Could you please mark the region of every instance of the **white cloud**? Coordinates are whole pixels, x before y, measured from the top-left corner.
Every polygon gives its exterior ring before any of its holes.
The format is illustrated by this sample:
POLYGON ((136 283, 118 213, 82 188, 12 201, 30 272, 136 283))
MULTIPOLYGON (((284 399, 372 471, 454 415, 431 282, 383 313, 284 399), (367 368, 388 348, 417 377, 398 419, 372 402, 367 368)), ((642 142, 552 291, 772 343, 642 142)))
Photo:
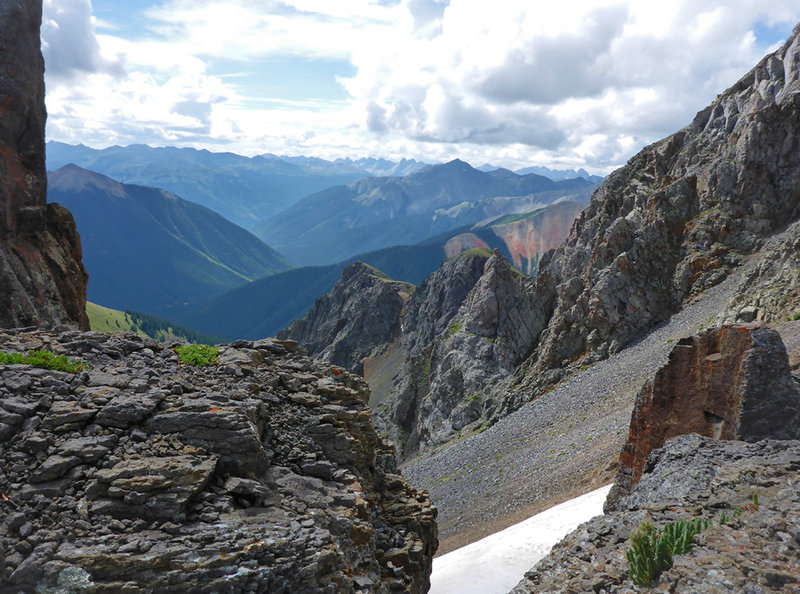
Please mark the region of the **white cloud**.
POLYGON ((204 146, 251 154, 263 152, 341 156, 411 157, 432 161, 459 157, 477 164, 487 162, 513 167, 535 164, 580 168, 604 173, 624 162, 639 148, 682 127, 716 95, 749 70, 770 47, 755 35, 758 26, 789 26, 800 19, 797 0, 773 0, 768 5, 745 0, 646 2, 642 0, 563 0, 559 2, 507 0, 489 5, 475 0, 282 0, 165 0, 145 12, 149 28, 130 40, 113 21, 97 36, 89 0, 46 0, 43 36, 48 72, 49 138, 101 146, 139 142, 204 146), (340 80, 350 99, 266 97, 254 86, 260 76, 240 76, 219 70, 221 64, 238 64, 237 72, 256 72, 269 60, 349 60, 356 74, 340 80))
POLYGON ((42 51, 46 61, 48 79, 71 81, 74 77, 99 72, 104 72, 114 75, 123 75, 123 65, 117 60, 107 58, 102 55, 100 45, 95 34, 95 28, 92 16, 91 0, 44 0, 42 30, 42 51))

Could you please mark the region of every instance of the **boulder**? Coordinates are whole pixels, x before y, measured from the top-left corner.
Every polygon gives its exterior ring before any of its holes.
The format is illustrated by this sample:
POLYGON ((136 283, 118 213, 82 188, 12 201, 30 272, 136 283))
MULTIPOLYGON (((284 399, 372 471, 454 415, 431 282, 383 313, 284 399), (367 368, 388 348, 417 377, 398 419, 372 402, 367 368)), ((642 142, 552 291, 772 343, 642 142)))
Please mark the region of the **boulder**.
POLYGON ((669 360, 639 392, 632 415, 628 440, 622 451, 616 480, 606 504, 607 511, 638 482, 646 468, 650 453, 663 445, 668 438, 684 434, 695 433, 716 439, 754 441, 765 439, 798 439, 800 430, 800 386, 792 377, 785 348, 778 333, 757 323, 728 325, 679 340, 669 355, 669 360))

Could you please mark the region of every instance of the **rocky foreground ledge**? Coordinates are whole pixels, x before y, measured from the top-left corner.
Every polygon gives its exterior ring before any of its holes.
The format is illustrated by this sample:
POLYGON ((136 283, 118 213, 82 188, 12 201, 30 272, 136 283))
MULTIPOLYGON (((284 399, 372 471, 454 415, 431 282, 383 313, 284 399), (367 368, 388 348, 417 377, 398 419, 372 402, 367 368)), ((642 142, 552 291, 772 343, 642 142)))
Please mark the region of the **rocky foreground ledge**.
POLYGON ((672 438, 650 456, 651 469, 634 489, 617 503, 615 510, 586 522, 559 543, 513 590, 512 594, 559 592, 629 593, 646 591, 723 593, 732 592, 799 592, 800 583, 800 441, 767 440, 754 443, 718 440, 694 434, 672 438), (662 573, 651 587, 636 586, 631 581, 626 553, 630 548, 630 536, 642 520, 647 520, 660 530, 669 522, 706 518, 711 524, 695 538, 695 544, 688 554, 676 556, 672 568, 662 573))
POLYGON ((727 325, 678 340, 667 361, 641 389, 632 412, 628 441, 620 456, 617 478, 604 506, 606 514, 587 522, 566 537, 524 577, 512 593, 577 592, 619 593, 646 591, 691 592, 800 592, 800 379, 792 374, 784 346, 777 332, 760 323, 727 325), (648 528, 663 534, 683 521, 706 526, 694 539, 694 547, 675 555, 672 565, 657 554, 635 554, 634 544, 648 528), (660 568, 642 579, 647 562, 660 568))
POLYGON ((64 333, 0 331, 0 350, 21 352, 41 348, 81 360, 92 368, 73 374, 18 365, 0 365, 0 591, 159 592, 427 592, 432 559, 437 547, 436 514, 425 493, 414 489, 397 473, 393 448, 377 435, 370 419, 365 382, 336 367, 309 361, 291 341, 240 341, 221 348, 218 365, 200 368, 181 364, 172 349, 134 334, 64 333))

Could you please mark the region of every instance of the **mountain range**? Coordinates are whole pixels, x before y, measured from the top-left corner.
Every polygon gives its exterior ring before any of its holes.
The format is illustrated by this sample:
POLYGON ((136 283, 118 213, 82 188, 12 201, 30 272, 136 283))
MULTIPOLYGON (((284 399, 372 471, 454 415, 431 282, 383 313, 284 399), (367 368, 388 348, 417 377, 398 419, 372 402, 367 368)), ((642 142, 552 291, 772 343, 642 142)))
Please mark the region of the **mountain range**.
MULTIPOLYGON (((0 52, 0 202, 0 433, 1 469, 0 591, 111 591, 427 592, 436 549, 455 548, 559 501, 614 481, 602 515, 581 525, 520 580, 513 594, 568 591, 795 592, 800 554, 800 375, 800 24, 786 41, 675 133, 644 148, 602 183, 554 250, 540 211, 525 210, 437 237, 431 251, 451 255, 414 288, 359 262, 345 267, 335 287, 282 336, 209 347, 158 343, 135 333, 87 332, 86 277, 74 221, 68 209, 46 200, 44 77, 40 32, 42 2, 0 2, 0 39, 15 51, 0 52), (508 261, 516 255, 535 275, 525 275, 508 261), (508 250, 523 236, 536 250, 508 250), (320 358, 307 358, 294 333, 320 358), (362 365, 365 379, 348 371, 362 365), (398 466, 397 446, 407 459, 398 466)), ((152 268, 168 263, 176 243, 228 270, 248 263, 247 255, 209 249, 192 222, 236 233, 163 189, 126 185, 72 165, 54 173, 78 206, 115 207, 92 220, 122 268, 127 250, 140 250, 152 268), (122 216, 154 237, 127 237, 122 216)), ((570 213, 558 212, 559 229, 570 213)))
POLYGON ((347 183, 371 174, 355 165, 313 159, 288 161, 273 155, 247 157, 230 153, 216 153, 188 148, 153 148, 144 145, 116 146, 98 150, 81 145, 75 146, 52 141, 47 143, 47 166, 50 171, 72 164, 106 175, 123 183, 161 188, 185 199, 207 207, 240 226, 250 228, 286 208, 304 196, 337 184, 347 183))
POLYGON ((456 228, 508 213, 529 212, 561 200, 587 201, 595 184, 582 178, 556 182, 536 174, 518 175, 503 168, 484 173, 458 159, 445 164, 429 166, 404 177, 385 177, 365 178, 343 186, 336 186, 306 197, 284 211, 272 217, 253 231, 292 261, 300 265, 315 265, 339 262, 360 254, 399 244, 412 244, 456 228))
MULTIPOLYGON (((206 206, 231 221, 247 229, 252 229, 304 197, 328 188, 372 176, 405 176, 424 169, 427 164, 411 159, 402 159, 396 162, 385 159, 365 158, 356 159, 342 158, 330 161, 315 157, 295 156, 280 156, 269 153, 251 157, 228 153, 217 153, 189 148, 151 147, 144 145, 115 146, 99 149, 50 141, 47 145, 47 169, 53 171, 71 163, 105 175, 120 182, 164 189, 187 200, 206 206)), ((563 180, 565 172, 541 168, 536 172, 563 180)))
POLYGON ((90 276, 88 292, 90 301, 117 309, 132 309, 163 315, 180 305, 204 302, 228 290, 261 277, 291 269, 291 264, 256 237, 207 208, 180 198, 164 190, 118 182, 98 173, 85 170, 75 165, 68 165, 49 175, 48 200, 62 204, 72 212, 82 239, 83 260, 90 276))
POLYGON ((276 334, 296 319, 302 318, 317 299, 329 292, 339 280, 346 267, 355 262, 365 263, 395 281, 419 285, 447 259, 474 248, 496 249, 530 273, 535 273, 541 255, 559 243, 567 234, 574 219, 585 205, 572 202, 562 202, 530 213, 514 216, 511 223, 505 218, 479 225, 466 225, 413 245, 396 246, 354 256, 338 263, 325 266, 300 267, 257 280, 232 290, 205 304, 177 309, 169 315, 177 321, 203 332, 230 339, 255 339, 276 334))

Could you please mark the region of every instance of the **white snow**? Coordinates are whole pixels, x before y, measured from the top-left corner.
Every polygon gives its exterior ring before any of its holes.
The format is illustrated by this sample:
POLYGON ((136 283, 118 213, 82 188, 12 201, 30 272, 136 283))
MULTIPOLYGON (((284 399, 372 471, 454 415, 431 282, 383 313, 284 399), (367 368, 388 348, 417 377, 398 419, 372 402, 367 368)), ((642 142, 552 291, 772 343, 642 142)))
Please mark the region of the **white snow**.
POLYGON ((483 539, 434 559, 429 594, 505 594, 521 580, 524 574, 549 552, 553 545, 582 523, 602 513, 602 507, 611 484, 553 507, 483 539))

